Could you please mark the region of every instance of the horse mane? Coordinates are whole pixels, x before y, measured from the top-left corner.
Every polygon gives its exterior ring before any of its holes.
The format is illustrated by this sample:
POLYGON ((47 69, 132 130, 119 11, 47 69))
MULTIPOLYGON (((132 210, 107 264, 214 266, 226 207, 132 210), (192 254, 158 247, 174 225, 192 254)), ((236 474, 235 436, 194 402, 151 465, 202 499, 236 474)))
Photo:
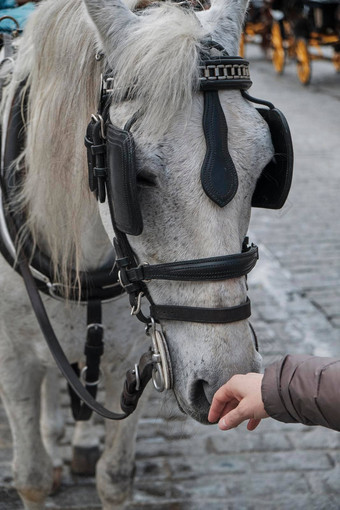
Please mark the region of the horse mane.
POLYGON ((154 136, 161 136, 167 132, 176 114, 184 108, 190 108, 194 90, 199 88, 199 56, 202 48, 201 41, 206 33, 192 10, 182 8, 177 4, 165 2, 155 4, 140 12, 141 22, 132 30, 128 32, 123 44, 113 49, 107 58, 114 71, 115 89, 113 93, 113 101, 118 102, 124 99, 128 90, 128 97, 133 98, 142 109, 143 114, 140 120, 139 131, 154 136))
MULTIPOLYGON (((28 170, 18 205, 28 213, 26 226, 36 243, 40 245, 43 238, 43 248, 49 253, 59 281, 68 286, 70 267, 78 272, 86 256, 82 248, 82 232, 94 225, 98 218, 97 204, 88 189, 86 154, 83 143, 86 127, 92 113, 96 113, 99 97, 100 77, 105 63, 96 61, 95 54, 102 49, 101 42, 84 6, 82 0, 51 0, 41 4, 29 21, 22 38, 9 94, 13 94, 18 84, 25 79, 28 98, 28 108, 26 132, 27 144, 22 158, 28 170)), ((200 41, 204 33, 194 13, 170 3, 165 3, 145 10, 141 15, 141 22, 135 30, 128 31, 126 39, 105 58, 114 69, 116 90, 113 95, 113 101, 120 101, 128 88, 135 101, 148 105, 142 120, 142 126, 150 133, 165 133, 178 111, 190 105, 194 87, 198 82, 198 64, 200 41)), ((129 0, 129 7, 133 8, 137 1, 129 0)))

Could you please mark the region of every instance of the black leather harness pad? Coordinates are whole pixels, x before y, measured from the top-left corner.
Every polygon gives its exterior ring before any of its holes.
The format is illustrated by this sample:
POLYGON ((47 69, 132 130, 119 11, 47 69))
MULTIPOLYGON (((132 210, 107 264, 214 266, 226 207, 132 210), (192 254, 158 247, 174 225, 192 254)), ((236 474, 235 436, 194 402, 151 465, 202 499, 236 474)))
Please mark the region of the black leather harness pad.
POLYGON ((142 234, 143 226, 143 222, 137 194, 136 166, 135 155, 135 147, 133 137, 129 131, 123 130, 109 123, 107 127, 107 188, 111 212, 114 217, 114 221, 119 230, 127 234, 136 235, 142 234))
POLYGON ((267 123, 270 131, 275 153, 273 158, 264 169, 258 180, 252 199, 252 206, 257 207, 273 209, 280 209, 284 204, 286 200, 291 186, 293 170, 293 148, 291 136, 287 120, 281 111, 275 108, 268 109, 262 108, 258 108, 259 112, 267 123))
POLYGON ((201 178, 202 186, 207 196, 218 205, 222 207, 226 206, 234 197, 238 188, 238 178, 236 170, 228 148, 228 129, 227 124, 223 110, 219 100, 218 91, 204 91, 204 103, 203 126, 206 143, 206 155, 201 170, 201 178))

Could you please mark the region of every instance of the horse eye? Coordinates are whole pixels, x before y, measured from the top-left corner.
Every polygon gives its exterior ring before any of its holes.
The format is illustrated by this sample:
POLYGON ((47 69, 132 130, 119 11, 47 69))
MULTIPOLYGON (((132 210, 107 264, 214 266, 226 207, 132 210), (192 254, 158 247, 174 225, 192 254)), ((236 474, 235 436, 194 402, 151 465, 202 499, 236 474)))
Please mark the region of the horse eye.
POLYGON ((157 176, 151 172, 147 170, 141 170, 137 175, 137 186, 143 188, 149 188, 156 187, 157 185, 157 176))

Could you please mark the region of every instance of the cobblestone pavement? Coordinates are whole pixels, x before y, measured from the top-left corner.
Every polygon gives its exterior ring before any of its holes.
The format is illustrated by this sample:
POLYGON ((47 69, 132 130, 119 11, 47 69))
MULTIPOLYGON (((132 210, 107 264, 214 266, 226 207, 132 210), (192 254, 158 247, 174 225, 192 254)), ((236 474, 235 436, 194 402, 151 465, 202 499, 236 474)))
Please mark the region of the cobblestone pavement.
MULTIPOLYGON (((258 59, 258 50, 249 50, 254 57, 253 72, 254 94, 272 101, 286 113, 290 121, 295 142, 296 172, 292 192, 287 205, 282 212, 255 211, 252 221, 252 236, 260 246, 261 259, 250 279, 250 293, 253 303, 253 322, 258 335, 265 366, 287 352, 301 352, 322 355, 340 355, 339 258, 336 250, 339 246, 339 208, 337 195, 339 188, 339 116, 332 113, 339 110, 339 81, 330 65, 316 64, 313 70, 326 72, 326 77, 317 77, 308 90, 298 83, 293 66, 289 66, 284 76, 276 77, 270 63, 258 59)), ((333 431, 265 420, 256 431, 250 433, 243 427, 223 434, 215 427, 205 427, 184 418, 169 395, 163 400, 154 393, 139 426, 135 480, 128 509, 177 510, 245 510, 287 509, 340 510, 340 434, 333 431)), ((49 498, 47 508, 57 510, 100 510, 93 479, 72 476, 69 471, 72 422, 69 418, 61 446, 65 462, 62 489, 56 496, 49 498)), ((0 407, 0 510, 23 509, 11 485, 11 439, 4 411, 0 407)), ((103 437, 103 423, 98 421, 98 434, 103 437)))

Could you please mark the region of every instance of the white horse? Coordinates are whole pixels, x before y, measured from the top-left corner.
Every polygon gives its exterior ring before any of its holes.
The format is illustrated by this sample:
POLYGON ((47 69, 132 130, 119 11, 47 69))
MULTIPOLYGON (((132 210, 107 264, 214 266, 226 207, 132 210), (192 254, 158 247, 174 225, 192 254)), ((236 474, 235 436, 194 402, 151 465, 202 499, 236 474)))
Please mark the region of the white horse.
MULTIPOLYGON (((116 70, 118 78, 117 90, 137 83, 135 97, 128 101, 113 100, 110 112, 111 122, 122 127, 143 104, 144 114, 134 129, 139 171, 156 184, 138 189, 144 224, 143 234, 129 239, 139 260, 158 263, 239 253, 249 224, 252 194, 258 177, 274 153, 267 124, 252 106, 235 90, 220 92, 220 99, 229 127, 229 149, 237 170, 239 185, 235 198, 224 208, 219 208, 203 193, 199 173, 205 153, 205 142, 202 128, 203 96, 194 89, 202 40, 209 34, 232 55, 237 55, 247 0, 214 0, 211 9, 199 13, 168 3, 151 7, 138 15, 133 13, 134 1, 124 4, 122 0, 46 0, 34 13, 22 38, 11 83, 7 89, 4 110, 5 120, 18 82, 28 80, 28 118, 23 159, 28 170, 20 200, 28 215, 27 227, 37 243, 61 269, 58 276, 67 285, 68 267, 86 271, 100 267, 111 251, 112 229, 107 203, 99 208, 87 185, 87 169, 83 138, 91 114, 96 112, 101 73, 105 64, 116 70), (105 53, 104 60, 95 60, 97 52, 105 53)), ((14 444, 14 482, 27 510, 41 510, 53 484, 53 468, 61 466, 54 445, 62 427, 57 418, 55 406, 48 398, 54 388, 49 372, 54 364, 35 319, 20 277, 1 258, 0 357, 0 389, 10 422, 14 444), (43 398, 41 427, 40 422, 41 394, 43 398)), ((205 424, 213 392, 235 373, 259 370, 260 362, 248 321, 244 320, 227 325, 186 323, 170 321, 164 323, 174 377, 174 392, 182 411, 205 424)), ((97 466, 97 484, 104 510, 120 507, 128 495, 134 464, 134 440, 138 419, 138 411, 123 422, 108 422, 105 450, 97 466)), ((138 356, 143 328, 130 319, 127 303, 122 301, 104 305, 105 351, 102 367, 105 375, 106 405, 117 409, 124 372, 138 356)), ((150 282, 149 289, 155 303, 211 307, 232 306, 246 301, 246 283, 244 277, 222 282, 150 282)), ((45 296, 44 301, 62 346, 71 362, 81 360, 86 326, 83 306, 69 302, 61 302, 45 296)))

